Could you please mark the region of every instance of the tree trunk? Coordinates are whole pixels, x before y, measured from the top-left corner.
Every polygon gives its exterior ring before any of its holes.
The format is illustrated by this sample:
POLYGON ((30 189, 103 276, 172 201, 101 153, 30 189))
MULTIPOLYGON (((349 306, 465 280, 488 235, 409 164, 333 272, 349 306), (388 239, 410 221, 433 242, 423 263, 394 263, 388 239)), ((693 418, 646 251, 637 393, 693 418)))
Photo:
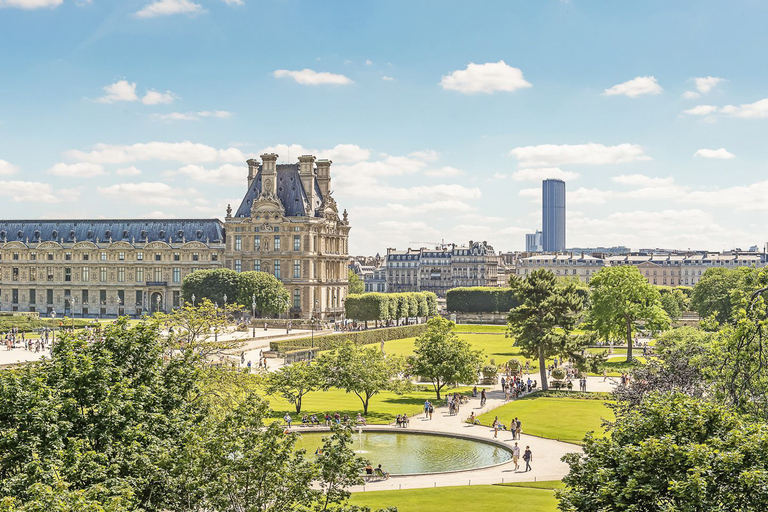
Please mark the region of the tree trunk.
POLYGON ((437 381, 437 384, 433 384, 434 388, 435 388, 437 400, 439 400, 441 399, 440 395, 440 391, 441 387, 439 383, 439 381, 437 381))
POLYGON ((632 335, 631 322, 627 319, 626 333, 627 337, 627 362, 631 362, 632 360, 633 344, 632 335))
POLYGON ((363 415, 366 416, 367 416, 369 404, 370 397, 368 396, 367 395, 364 401, 363 399, 363 404, 364 410, 363 415))
POLYGON ((296 411, 296 415, 300 414, 301 408, 302 397, 299 397, 295 403, 296 411))
POLYGON ((546 363, 543 352, 542 350, 539 350, 539 361, 541 384, 541 388, 544 392, 548 390, 546 363))

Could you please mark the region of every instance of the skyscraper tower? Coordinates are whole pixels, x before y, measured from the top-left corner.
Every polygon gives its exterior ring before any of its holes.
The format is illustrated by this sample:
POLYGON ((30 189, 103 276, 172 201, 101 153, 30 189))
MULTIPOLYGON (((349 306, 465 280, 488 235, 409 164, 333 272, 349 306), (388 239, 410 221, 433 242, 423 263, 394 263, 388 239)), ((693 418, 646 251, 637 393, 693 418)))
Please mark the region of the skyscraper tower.
POLYGON ((542 248, 544 252, 557 252, 565 250, 565 231, 566 227, 565 210, 566 201, 565 186, 565 182, 558 179, 548 179, 542 181, 542 248))

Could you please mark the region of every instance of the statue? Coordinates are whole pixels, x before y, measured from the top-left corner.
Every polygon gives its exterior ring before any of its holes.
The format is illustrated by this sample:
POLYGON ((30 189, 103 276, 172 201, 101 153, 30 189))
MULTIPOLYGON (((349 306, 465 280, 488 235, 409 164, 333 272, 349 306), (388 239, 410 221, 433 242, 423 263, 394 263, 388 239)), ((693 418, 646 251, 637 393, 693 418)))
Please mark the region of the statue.
POLYGON ((232 209, 230 204, 228 204, 226 211, 226 216, 227 218, 231 218, 232 216, 232 209))

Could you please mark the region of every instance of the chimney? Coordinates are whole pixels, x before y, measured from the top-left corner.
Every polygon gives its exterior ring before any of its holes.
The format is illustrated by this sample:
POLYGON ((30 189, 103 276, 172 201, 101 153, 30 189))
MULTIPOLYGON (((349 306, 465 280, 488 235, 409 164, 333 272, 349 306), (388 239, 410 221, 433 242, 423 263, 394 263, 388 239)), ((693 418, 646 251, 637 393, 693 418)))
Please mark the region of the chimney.
POLYGON ((262 160, 262 194, 269 195, 276 195, 277 185, 277 180, 276 163, 278 155, 274 153, 260 155, 262 160))
POLYGON ((257 175, 258 171, 258 161, 254 159, 250 159, 246 161, 248 168, 248 188, 250 189, 257 175))
POLYGON ((325 159, 320 159, 322 160, 317 160, 317 179, 319 187, 321 194, 324 199, 330 192, 330 185, 331 181, 330 174, 330 167, 333 161, 325 159))
POLYGON ((303 155, 299 157, 299 173, 302 184, 310 206, 309 207, 308 216, 314 216, 315 204, 315 174, 314 165, 315 157, 310 155, 303 155))

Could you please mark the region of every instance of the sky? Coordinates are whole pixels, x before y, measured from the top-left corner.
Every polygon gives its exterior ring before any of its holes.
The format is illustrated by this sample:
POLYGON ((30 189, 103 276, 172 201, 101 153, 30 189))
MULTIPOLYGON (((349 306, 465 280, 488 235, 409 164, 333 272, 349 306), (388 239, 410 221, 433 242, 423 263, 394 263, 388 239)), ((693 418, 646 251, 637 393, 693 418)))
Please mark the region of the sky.
POLYGON ((630 2, 569 0, 468 1, 462 0, 315 1, 295 0, 0 0, 0 218, 223 218, 228 204, 236 209, 246 191, 247 160, 268 151, 293 164, 302 153, 331 159, 332 193, 340 208, 350 212, 350 253, 371 255, 388 249, 484 240, 502 251, 524 250, 525 234, 541 228, 541 179, 564 178, 567 188, 567 245, 722 250, 768 242, 765 214, 768 209, 768 67, 766 63, 768 2, 755 0, 630 2))

